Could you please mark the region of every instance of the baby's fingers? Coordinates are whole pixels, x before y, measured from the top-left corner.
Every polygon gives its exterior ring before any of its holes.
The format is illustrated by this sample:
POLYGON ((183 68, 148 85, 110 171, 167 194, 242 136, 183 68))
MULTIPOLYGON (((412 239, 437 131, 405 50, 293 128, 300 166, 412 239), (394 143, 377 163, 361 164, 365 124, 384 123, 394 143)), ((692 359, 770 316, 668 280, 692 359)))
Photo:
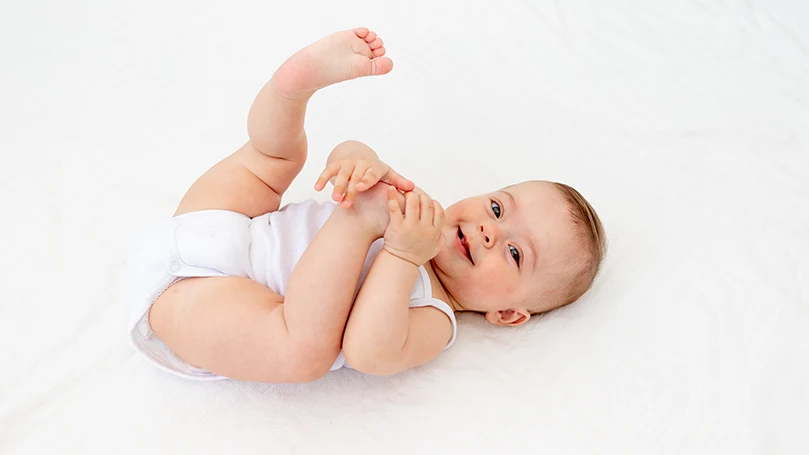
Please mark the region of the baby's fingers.
POLYGON ((442 226, 444 215, 444 210, 438 201, 433 200, 432 202, 434 206, 434 212, 433 225, 438 228, 442 226))
POLYGON ((387 201, 389 214, 391 223, 398 226, 403 220, 403 215, 400 208, 397 200, 396 195, 397 190, 393 187, 388 187, 387 196, 387 201))
POLYGON ((357 190, 361 192, 367 190, 372 187, 379 182, 379 178, 376 174, 373 167, 369 167, 362 178, 358 181, 357 186, 357 190))
POLYGON ((405 206, 405 218, 412 221, 414 223, 418 222, 419 218, 419 196, 412 192, 408 192, 405 196, 406 197, 405 206))
POLYGON ((352 172, 354 168, 353 163, 348 165, 341 165, 336 177, 333 190, 332 199, 336 201, 341 201, 345 192, 347 183, 352 172))
POLYGON ((420 213, 420 219, 424 222, 432 224, 434 216, 434 207, 431 198, 427 194, 423 193, 419 195, 420 213))
POLYGON ((358 164, 355 168, 349 180, 348 185, 344 199, 342 203, 343 207, 350 207, 356 196, 358 190, 357 185, 361 180, 368 170, 368 166, 363 164, 358 164))
POLYGON ((326 167, 320 175, 315 184, 315 190, 320 191, 324 188, 327 182, 337 173, 340 168, 340 164, 336 162, 326 167))
POLYGON ((380 179, 384 182, 396 187, 402 191, 413 191, 415 188, 415 184, 411 181, 407 179, 397 172, 390 168, 385 175, 380 179))

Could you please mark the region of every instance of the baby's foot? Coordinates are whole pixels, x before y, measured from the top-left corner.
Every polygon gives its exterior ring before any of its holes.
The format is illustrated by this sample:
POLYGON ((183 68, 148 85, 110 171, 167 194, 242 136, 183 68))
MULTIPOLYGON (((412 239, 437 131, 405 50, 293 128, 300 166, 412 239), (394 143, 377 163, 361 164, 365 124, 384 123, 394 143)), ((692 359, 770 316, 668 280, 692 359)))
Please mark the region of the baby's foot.
POLYGON ((318 89, 343 81, 365 76, 386 74, 391 71, 393 64, 391 59, 383 56, 386 52, 381 39, 377 37, 376 33, 365 28, 357 28, 353 30, 339 32, 324 38, 295 53, 277 70, 273 77, 274 86, 279 95, 287 98, 302 99, 309 97, 318 89))
MULTIPOLYGON (((353 203, 351 208, 347 209, 358 215, 363 222, 366 231, 375 238, 381 238, 390 223, 390 215, 388 211, 387 192, 390 185, 383 183, 377 183, 375 186, 366 191, 358 193, 353 203)), ((405 207, 405 196, 401 193, 397 191, 396 193, 400 208, 403 212, 405 207)))

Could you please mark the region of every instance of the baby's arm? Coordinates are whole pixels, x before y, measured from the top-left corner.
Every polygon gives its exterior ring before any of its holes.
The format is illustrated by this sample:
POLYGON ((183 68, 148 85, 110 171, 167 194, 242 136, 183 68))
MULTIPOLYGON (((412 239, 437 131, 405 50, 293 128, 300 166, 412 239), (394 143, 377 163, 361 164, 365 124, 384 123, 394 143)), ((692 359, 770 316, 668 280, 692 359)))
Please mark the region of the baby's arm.
POLYGON ((409 299, 418 274, 419 265, 424 263, 434 256, 443 241, 440 229, 443 210, 425 194, 407 193, 404 218, 395 197, 395 191, 390 191, 388 201, 390 224, 385 233, 385 248, 376 257, 355 301, 346 328, 343 340, 343 352, 348 363, 357 370, 372 374, 389 375, 423 364, 437 356, 451 339, 452 327, 449 318, 441 311, 433 307, 409 308, 409 299))
POLYGON ((343 353, 349 365, 361 372, 379 375, 391 375, 428 362, 437 356, 444 348, 452 336, 452 325, 445 313, 433 307, 409 308, 410 295, 418 275, 418 266, 382 250, 375 259, 356 299, 349 318, 343 340, 343 353))

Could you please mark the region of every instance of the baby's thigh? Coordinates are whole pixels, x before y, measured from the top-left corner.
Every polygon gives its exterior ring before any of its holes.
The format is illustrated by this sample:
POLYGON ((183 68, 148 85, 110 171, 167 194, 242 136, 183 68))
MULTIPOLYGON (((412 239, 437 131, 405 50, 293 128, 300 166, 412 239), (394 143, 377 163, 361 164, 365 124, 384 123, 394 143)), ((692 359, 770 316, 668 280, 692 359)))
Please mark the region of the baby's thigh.
POLYGON ((264 155, 259 152, 249 142, 236 151, 216 164, 196 180, 185 194, 176 211, 175 216, 187 213, 204 210, 228 210, 241 213, 251 218, 279 209, 282 196, 303 166, 303 161, 289 161, 264 155))
POLYGON ((236 277, 206 277, 202 278, 188 278, 177 282, 160 295, 150 310, 149 321, 154 333, 185 362, 219 375, 234 379, 263 382, 303 382, 317 379, 329 371, 334 359, 322 353, 330 350, 310 350, 296 342, 288 333, 283 312, 283 297, 251 279, 236 277))

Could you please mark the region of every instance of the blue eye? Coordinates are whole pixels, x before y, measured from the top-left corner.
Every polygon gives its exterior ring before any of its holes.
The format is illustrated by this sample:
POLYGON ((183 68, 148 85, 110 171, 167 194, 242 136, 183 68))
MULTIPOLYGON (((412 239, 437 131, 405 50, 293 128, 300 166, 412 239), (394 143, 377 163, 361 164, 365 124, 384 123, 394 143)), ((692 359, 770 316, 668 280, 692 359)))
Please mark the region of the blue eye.
POLYGON ((501 214, 501 210, 499 205, 496 201, 492 200, 491 201, 491 206, 496 218, 500 218, 501 214))
POLYGON ((509 248, 513 258, 514 258, 518 265, 520 264, 520 256, 519 252, 515 247, 511 246, 509 246, 509 248))

